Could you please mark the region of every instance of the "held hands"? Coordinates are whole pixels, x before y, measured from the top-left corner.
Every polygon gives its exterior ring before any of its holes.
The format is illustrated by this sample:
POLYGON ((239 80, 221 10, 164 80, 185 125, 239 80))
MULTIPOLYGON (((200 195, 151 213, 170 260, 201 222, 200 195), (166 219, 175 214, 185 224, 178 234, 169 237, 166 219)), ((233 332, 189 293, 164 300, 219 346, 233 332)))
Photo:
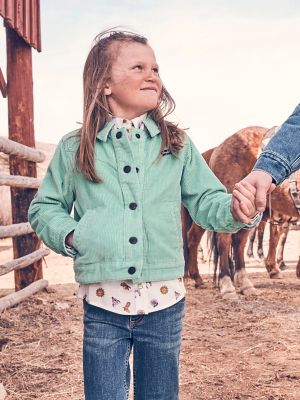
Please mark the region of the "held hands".
POLYGON ((251 220, 257 213, 255 203, 255 199, 256 189, 250 184, 246 181, 242 181, 234 185, 232 200, 230 208, 234 218, 237 220, 246 224, 251 224, 251 220))
POLYGON ((276 186, 272 182, 272 176, 265 172, 260 170, 254 170, 241 181, 235 185, 231 205, 231 211, 235 219, 245 223, 251 223, 250 218, 254 216, 255 213, 264 211, 266 207, 266 196, 274 190, 276 186))
POLYGON ((277 186, 272 182, 272 176, 266 172, 261 170, 254 170, 239 183, 246 182, 253 186, 256 190, 255 195, 255 203, 257 211, 262 212, 266 209, 266 198, 267 194, 272 192, 277 186))

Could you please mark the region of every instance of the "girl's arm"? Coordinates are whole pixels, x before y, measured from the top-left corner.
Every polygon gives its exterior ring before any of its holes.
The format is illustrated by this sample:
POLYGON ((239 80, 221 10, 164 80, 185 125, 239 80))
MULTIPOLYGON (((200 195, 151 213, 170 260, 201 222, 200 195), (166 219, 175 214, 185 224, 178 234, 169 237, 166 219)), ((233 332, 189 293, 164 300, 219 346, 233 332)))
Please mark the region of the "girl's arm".
POLYGON ((181 186, 182 202, 188 210, 193 220, 204 228, 210 230, 222 232, 236 232, 242 228, 250 226, 234 219, 230 210, 232 194, 228 194, 225 187, 212 172, 190 138, 187 138, 187 145, 184 167, 181 182, 181 186))
POLYGON ((65 247, 65 239, 68 234, 75 229, 77 223, 70 215, 75 197, 73 182, 73 167, 70 155, 74 153, 65 150, 64 138, 58 145, 55 152, 42 183, 31 204, 28 211, 28 219, 32 227, 41 240, 50 248, 56 252, 66 256, 73 256, 76 254, 65 247))

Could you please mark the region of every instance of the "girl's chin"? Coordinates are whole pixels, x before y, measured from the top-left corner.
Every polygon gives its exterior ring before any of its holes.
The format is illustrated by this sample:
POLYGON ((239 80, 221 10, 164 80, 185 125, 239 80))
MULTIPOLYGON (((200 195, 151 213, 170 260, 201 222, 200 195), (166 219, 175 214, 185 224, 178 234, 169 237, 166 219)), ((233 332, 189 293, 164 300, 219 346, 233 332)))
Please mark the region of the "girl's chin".
POLYGON ((139 108, 141 108, 141 104, 142 104, 142 108, 143 108, 148 111, 154 109, 156 106, 157 108, 158 101, 156 98, 155 100, 147 102, 148 103, 141 103, 139 108))

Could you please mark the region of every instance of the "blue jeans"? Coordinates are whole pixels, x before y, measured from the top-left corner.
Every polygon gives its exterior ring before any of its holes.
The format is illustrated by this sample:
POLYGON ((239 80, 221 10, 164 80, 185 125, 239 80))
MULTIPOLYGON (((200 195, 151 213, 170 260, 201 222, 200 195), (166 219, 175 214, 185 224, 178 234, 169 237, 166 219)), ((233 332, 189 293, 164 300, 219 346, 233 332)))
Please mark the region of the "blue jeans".
POLYGON ((179 357, 181 341, 182 322, 184 315, 185 298, 168 308, 145 315, 126 316, 114 313, 89 304, 83 299, 84 314, 83 363, 85 400, 124 400, 128 399, 130 380, 129 356, 133 347, 133 366, 134 400, 177 400, 179 388, 179 357))

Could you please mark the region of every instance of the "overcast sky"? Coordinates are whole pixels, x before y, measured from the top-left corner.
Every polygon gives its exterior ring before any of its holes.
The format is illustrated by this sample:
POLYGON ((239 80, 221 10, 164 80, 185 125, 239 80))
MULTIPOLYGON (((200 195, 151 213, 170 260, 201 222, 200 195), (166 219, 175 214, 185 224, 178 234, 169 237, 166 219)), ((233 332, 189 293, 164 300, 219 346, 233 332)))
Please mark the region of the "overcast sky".
MULTIPOLYGON (((268 127, 281 124, 300 101, 300 0, 184 0, 151 0, 41 0, 42 53, 33 52, 35 127, 36 140, 52 143, 57 143, 62 135, 78 127, 76 123, 82 121, 82 69, 93 39, 100 31, 113 26, 120 25, 145 35, 155 51, 164 83, 176 102, 176 110, 171 119, 184 127, 190 127, 189 132, 200 151, 213 147, 238 130, 249 125, 258 125, 268 127)), ((7 135, 7 122, 6 100, 2 98, 0 102, 0 135, 7 135)), ((0 38, 2 43, 0 65, 5 73, 5 30, 1 28, 0 38)))

